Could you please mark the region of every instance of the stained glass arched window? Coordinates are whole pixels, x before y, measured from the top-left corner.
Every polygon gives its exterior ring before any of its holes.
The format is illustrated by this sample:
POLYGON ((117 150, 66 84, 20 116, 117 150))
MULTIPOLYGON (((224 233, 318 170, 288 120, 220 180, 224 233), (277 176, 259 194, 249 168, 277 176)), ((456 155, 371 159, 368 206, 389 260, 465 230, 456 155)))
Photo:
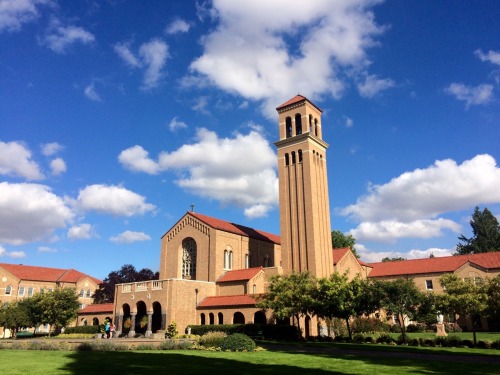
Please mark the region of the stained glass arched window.
POLYGON ((195 240, 192 238, 185 238, 182 243, 182 274, 183 278, 187 278, 196 279, 196 260, 197 248, 195 240))

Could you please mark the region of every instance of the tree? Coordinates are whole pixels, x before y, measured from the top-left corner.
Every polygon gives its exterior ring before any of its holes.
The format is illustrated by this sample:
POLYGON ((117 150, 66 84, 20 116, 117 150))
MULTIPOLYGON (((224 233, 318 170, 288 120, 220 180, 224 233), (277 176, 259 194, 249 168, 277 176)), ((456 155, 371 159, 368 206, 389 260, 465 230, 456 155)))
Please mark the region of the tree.
POLYGON ((94 295, 94 303, 98 304, 105 303, 114 303, 115 286, 116 284, 137 282, 143 281, 154 280, 159 280, 159 272, 155 273, 148 268, 144 268, 139 271, 138 272, 132 264, 124 264, 120 270, 110 272, 101 285, 100 283, 99 288, 94 295))
POLYGON ((488 315, 492 317, 500 318, 500 274, 488 280, 487 279, 486 290, 488 297, 488 315))
POLYGON ((270 277, 270 284, 267 292, 258 299, 257 307, 264 309, 272 309, 277 318, 282 319, 291 317, 295 318, 299 331, 301 330, 300 325, 299 318, 313 311, 314 295, 314 291, 316 287, 316 280, 307 272, 301 273, 292 273, 288 275, 278 275, 270 277))
POLYGON ((332 241, 332 245, 334 249, 338 248, 342 248, 349 247, 353 253, 356 257, 356 258, 360 258, 356 251, 355 246, 356 241, 354 237, 350 234, 345 234, 339 230, 335 230, 331 232, 332 241))
POLYGON ((406 341, 406 331, 405 322, 415 316, 423 300, 423 294, 417 287, 412 279, 399 279, 392 281, 379 281, 378 286, 383 294, 381 302, 382 305, 386 310, 388 314, 394 314, 397 316, 397 320, 401 327, 402 336, 404 341, 406 341))
POLYGON ((498 221, 492 213, 486 208, 481 211, 476 207, 470 221, 470 224, 472 228, 473 235, 470 239, 462 235, 458 238, 462 243, 457 244, 457 251, 456 255, 491 252, 500 250, 500 226, 498 221))
POLYGON ((37 295, 40 296, 38 302, 41 313, 41 324, 50 324, 51 326, 64 327, 72 320, 76 318, 79 308, 78 297, 74 288, 57 288, 52 291, 37 295))
POLYGON ((461 279, 455 274, 450 273, 440 277, 440 283, 444 290, 444 295, 436 296, 438 303, 438 309, 450 313, 459 315, 471 321, 472 327, 474 344, 476 344, 476 325, 480 315, 485 314, 488 308, 488 304, 487 283, 482 282, 478 283, 472 279, 461 279))
POLYGON ((0 326, 2 326, 4 330, 9 329, 14 337, 19 327, 26 327, 30 325, 29 319, 25 310, 18 302, 14 301, 14 302, 3 303, 0 307, 0 326))
POLYGON ((363 287, 361 279, 358 276, 349 282, 347 275, 341 275, 337 273, 333 273, 329 278, 322 278, 318 280, 315 298, 314 310, 315 314, 323 318, 339 318, 345 320, 350 340, 352 340, 352 334, 349 322, 352 316, 360 315, 360 304, 363 293, 363 287))
POLYGON ((406 260, 405 258, 399 257, 395 257, 391 258, 387 257, 385 257, 380 261, 385 262, 390 262, 406 260))

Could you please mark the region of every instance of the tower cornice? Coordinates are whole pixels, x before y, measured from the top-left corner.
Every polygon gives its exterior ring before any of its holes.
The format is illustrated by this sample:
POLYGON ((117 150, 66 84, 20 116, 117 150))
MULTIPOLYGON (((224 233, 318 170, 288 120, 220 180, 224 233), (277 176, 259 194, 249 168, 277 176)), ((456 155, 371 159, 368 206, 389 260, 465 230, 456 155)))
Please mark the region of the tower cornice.
POLYGON ((290 145, 296 144, 310 140, 317 144, 325 149, 327 149, 329 145, 321 139, 309 132, 292 137, 283 139, 273 143, 278 148, 279 148, 290 145))

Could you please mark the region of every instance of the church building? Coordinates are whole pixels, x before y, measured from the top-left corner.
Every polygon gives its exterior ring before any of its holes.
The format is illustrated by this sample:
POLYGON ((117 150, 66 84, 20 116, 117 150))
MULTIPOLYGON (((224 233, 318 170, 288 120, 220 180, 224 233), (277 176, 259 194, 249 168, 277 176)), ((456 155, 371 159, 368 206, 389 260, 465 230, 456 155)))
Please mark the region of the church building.
MULTIPOLYGON (((189 211, 161 238, 160 279, 156 280, 116 285, 114 312, 118 334, 127 332, 131 336, 141 332, 147 337, 164 330, 172 322, 176 322, 179 332, 183 332, 188 325, 209 324, 264 323, 273 320, 271 311, 263 311, 256 306, 256 296, 265 292, 269 278, 274 275, 308 271, 316 277, 327 277, 335 271, 332 248, 326 158, 327 145, 322 138, 321 110, 305 97, 298 95, 276 108, 279 115, 279 139, 276 143, 278 159, 280 218, 280 236, 189 211)), ((318 328, 311 317, 306 317, 300 326, 305 327, 305 335, 318 335, 318 328)))

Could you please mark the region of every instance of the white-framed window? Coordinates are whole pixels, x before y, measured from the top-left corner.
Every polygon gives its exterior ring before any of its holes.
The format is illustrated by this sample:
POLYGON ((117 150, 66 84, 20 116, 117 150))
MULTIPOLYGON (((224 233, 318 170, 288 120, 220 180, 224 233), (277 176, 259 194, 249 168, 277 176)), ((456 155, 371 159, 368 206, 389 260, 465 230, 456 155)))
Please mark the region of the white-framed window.
POLYGON ((433 290, 433 281, 431 280, 427 280, 425 281, 426 287, 426 289, 429 290, 433 290))
POLYGON ((34 287, 30 286, 29 288, 28 286, 28 297, 32 297, 34 292, 34 287))
POLYGON ((250 256, 251 255, 247 254, 245 256, 245 268, 250 268, 250 256))
POLYGON ((91 291, 89 288, 86 292, 86 296, 87 298, 91 298, 91 291))
POLYGON ((79 293, 79 297, 82 298, 84 297, 84 293, 85 293, 83 289, 81 289, 79 293))
POLYGON ((40 293, 43 294, 45 293, 45 288, 40 288, 40 293))
POLYGON ((263 265, 263 267, 270 267, 270 260, 268 255, 267 254, 264 258, 263 265))
POLYGON ((224 269, 230 270, 232 269, 233 261, 233 251, 231 250, 224 250, 224 269))
POLYGON ((7 286, 5 290, 5 295, 11 295, 12 293, 12 286, 8 285, 7 286))
POLYGON ((21 297, 23 297, 25 293, 25 289, 24 286, 19 286, 18 292, 18 296, 21 297))

